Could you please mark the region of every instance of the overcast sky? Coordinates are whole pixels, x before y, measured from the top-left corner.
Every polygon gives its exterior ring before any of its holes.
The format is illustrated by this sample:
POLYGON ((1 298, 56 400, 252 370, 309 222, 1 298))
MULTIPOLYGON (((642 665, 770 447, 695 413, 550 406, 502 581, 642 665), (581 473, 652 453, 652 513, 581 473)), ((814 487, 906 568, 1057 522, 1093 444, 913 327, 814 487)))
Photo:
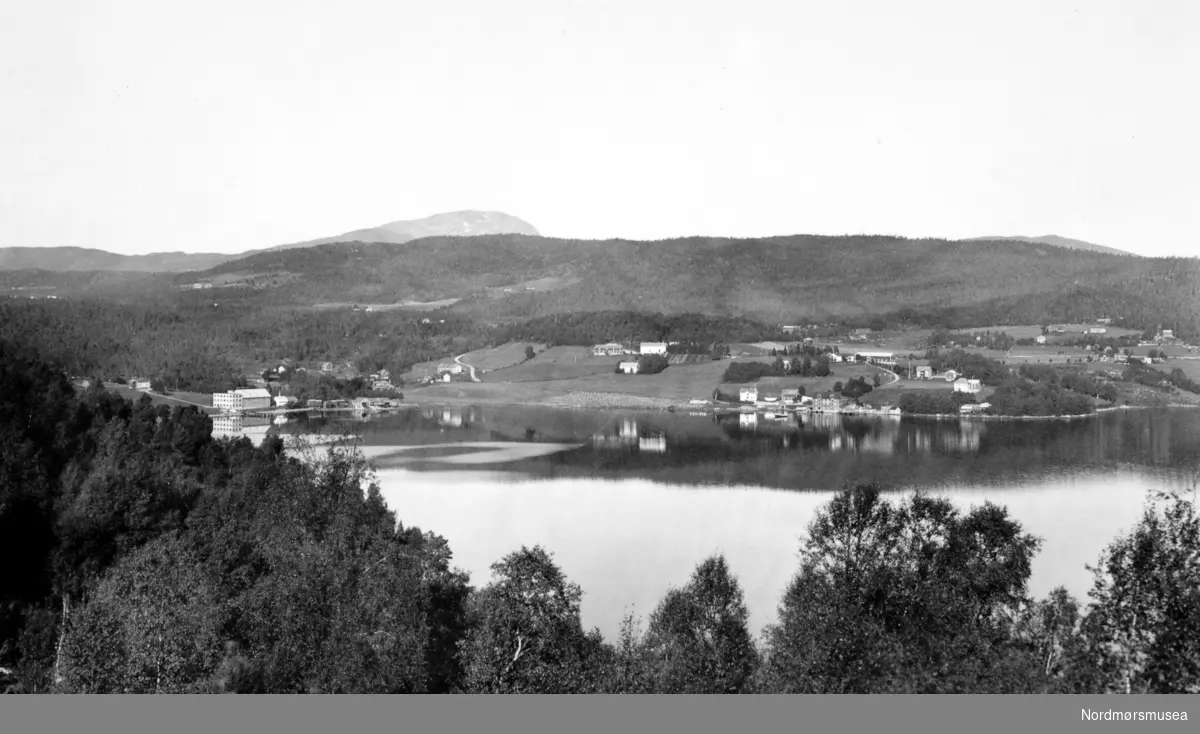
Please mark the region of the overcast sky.
POLYGON ((579 238, 869 233, 951 237, 1058 234, 1154 255, 1200 253, 1200 2, 1177 1, 835 2, 516 0, 202 2, 41 0, 0 5, 0 246, 84 246, 126 253, 174 250, 234 252, 458 209, 496 209, 526 219, 546 235, 579 238))

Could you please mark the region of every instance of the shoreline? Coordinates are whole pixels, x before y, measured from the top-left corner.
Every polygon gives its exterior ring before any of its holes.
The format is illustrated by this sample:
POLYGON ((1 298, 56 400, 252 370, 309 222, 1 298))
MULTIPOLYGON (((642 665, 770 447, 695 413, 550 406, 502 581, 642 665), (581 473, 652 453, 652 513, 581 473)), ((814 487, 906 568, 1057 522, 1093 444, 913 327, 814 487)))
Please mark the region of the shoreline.
MULTIPOLYGON (((483 406, 560 409, 599 412, 671 412, 716 414, 730 414, 746 412, 772 412, 731 404, 713 404, 697 405, 671 398, 653 398, 616 393, 590 393, 572 400, 572 394, 563 395, 547 401, 511 400, 461 397, 432 399, 427 401, 405 402, 400 408, 429 406, 442 407, 472 405, 483 406)), ((1091 413, 1076 415, 997 415, 975 414, 923 414, 903 413, 898 417, 941 420, 949 419, 992 420, 1074 420, 1091 418, 1104 414, 1129 410, 1188 408, 1193 409, 1200 408, 1198 403, 1169 403, 1165 405, 1131 405, 1100 408, 1091 413)), ((867 412, 824 413, 822 414, 855 417, 897 417, 867 412)), ((811 410, 789 410, 785 413, 814 414, 811 410)), ((413 398, 411 393, 405 397, 413 398)))

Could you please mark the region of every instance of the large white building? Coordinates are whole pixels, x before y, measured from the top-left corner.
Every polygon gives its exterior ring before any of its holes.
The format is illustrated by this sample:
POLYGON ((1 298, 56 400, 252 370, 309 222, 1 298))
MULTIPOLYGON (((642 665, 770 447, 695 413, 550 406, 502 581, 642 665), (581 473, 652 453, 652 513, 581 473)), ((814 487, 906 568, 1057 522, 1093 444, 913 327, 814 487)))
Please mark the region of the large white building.
POLYGON ((619 363, 618 367, 621 372, 625 374, 636 374, 639 370, 639 363, 636 361, 623 361, 619 363))
POLYGON ((980 392, 982 388, 980 380, 976 379, 959 378, 953 382, 953 391, 972 394, 980 392))
POLYGON ((594 356, 621 356, 624 352, 623 345, 613 342, 594 345, 592 349, 594 356))
POLYGON ((887 352, 862 351, 857 353, 855 357, 872 364, 878 364, 893 365, 897 363, 893 352, 887 352))
POLYGON ((667 344, 664 342, 642 342, 640 345, 640 354, 645 355, 665 355, 667 352, 667 344))
POLYGON ((213 393, 213 406, 224 412, 240 412, 248 410, 262 410, 270 408, 272 403, 272 396, 266 389, 258 388, 232 390, 224 393, 213 393))

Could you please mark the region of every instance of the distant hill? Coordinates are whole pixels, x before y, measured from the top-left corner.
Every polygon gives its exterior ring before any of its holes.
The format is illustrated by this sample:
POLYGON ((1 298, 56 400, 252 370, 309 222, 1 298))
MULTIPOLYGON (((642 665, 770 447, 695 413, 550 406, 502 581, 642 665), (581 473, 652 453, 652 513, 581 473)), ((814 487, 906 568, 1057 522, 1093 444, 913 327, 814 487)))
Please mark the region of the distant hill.
POLYGON ((72 247, 14 247, 0 248, 0 271, 37 270, 60 272, 79 272, 83 271, 159 273, 205 270, 226 262, 270 251, 308 247, 339 242, 357 241, 391 243, 405 243, 415 239, 438 236, 464 236, 513 233, 538 236, 538 231, 528 222, 501 212, 467 210, 433 215, 422 219, 397 221, 340 235, 233 254, 168 252, 139 255, 123 255, 96 249, 72 247))
POLYGON ((1133 253, 1110 247, 1054 235, 1044 235, 1037 237, 1013 236, 994 236, 971 238, 964 241, 1017 241, 1042 244, 1072 249, 1121 255, 1132 255, 1133 253))
POLYGON ((166 272, 183 272, 208 269, 238 256, 229 254, 168 252, 143 255, 123 255, 95 249, 72 247, 0 247, 0 271, 27 270, 46 270, 58 272, 110 271, 147 273, 166 272))
POLYGON ((1059 319, 1158 313, 1200 315, 1200 261, 1192 259, 1154 259, 1048 246, 1019 240, 999 240, 995 247, 979 248, 978 242, 874 236, 793 236, 758 239, 686 238, 659 241, 571 240, 508 234, 473 237, 432 237, 401 244, 358 242, 267 252, 174 279, 177 283, 246 281, 257 287, 254 298, 277 305, 437 303, 437 307, 494 320, 528 318, 575 312, 608 310, 741 316, 788 323, 888 313, 910 308, 923 311, 997 306, 996 318, 1031 318, 1009 323, 1037 323, 1051 303, 1059 319))
POLYGON ((268 251, 306 247, 341 242, 374 242, 399 244, 422 238, 442 236, 467 236, 497 234, 515 234, 538 235, 538 231, 528 222, 502 212, 465 210, 439 214, 415 220, 400 220, 365 229, 356 230, 339 235, 252 251, 242 254, 251 255, 268 251))

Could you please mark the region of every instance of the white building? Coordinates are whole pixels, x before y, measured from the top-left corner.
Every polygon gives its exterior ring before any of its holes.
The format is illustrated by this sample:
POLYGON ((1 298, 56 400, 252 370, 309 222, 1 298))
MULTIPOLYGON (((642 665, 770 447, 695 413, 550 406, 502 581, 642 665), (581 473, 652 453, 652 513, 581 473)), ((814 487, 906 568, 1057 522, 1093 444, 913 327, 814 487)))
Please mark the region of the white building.
POLYGON ((623 361, 619 363, 618 367, 621 372, 625 374, 635 374, 638 372, 639 366, 637 361, 623 361))
POLYGON ((977 379, 958 378, 953 384, 953 391, 971 394, 980 392, 982 388, 981 382, 977 379))
POLYGON ((896 363, 894 353, 886 352, 863 351, 857 353, 856 358, 862 359, 871 364, 879 364, 892 365, 896 363))
POLYGON ((842 356, 839 353, 831 352, 825 355, 830 363, 841 363, 843 360, 842 356))
POLYGON ((284 396, 282 395, 274 397, 274 403, 276 407, 282 407, 286 408, 296 402, 296 398, 293 396, 284 396))
POLYGON ((756 387, 750 388, 741 388, 739 392, 739 398, 741 402, 757 402, 758 398, 758 391, 756 387))
POLYGON ((1045 335, 1039 335, 1035 337, 1035 342, 1040 345, 1044 345, 1047 341, 1045 335))
POLYGON ((135 390, 148 391, 151 389, 151 382, 148 380, 133 380, 132 385, 135 390))
POLYGON ((622 344, 609 342, 611 343, 600 344, 594 345, 592 349, 594 356, 619 356, 625 352, 622 344))
POLYGON ((248 410, 259 410, 271 408, 272 397, 266 389, 258 388, 232 390, 225 393, 214 393, 213 398, 213 406, 224 412, 240 412, 248 410))
POLYGON ((664 342, 642 342, 640 345, 640 354, 645 355, 666 355, 667 351, 667 344, 664 342))

